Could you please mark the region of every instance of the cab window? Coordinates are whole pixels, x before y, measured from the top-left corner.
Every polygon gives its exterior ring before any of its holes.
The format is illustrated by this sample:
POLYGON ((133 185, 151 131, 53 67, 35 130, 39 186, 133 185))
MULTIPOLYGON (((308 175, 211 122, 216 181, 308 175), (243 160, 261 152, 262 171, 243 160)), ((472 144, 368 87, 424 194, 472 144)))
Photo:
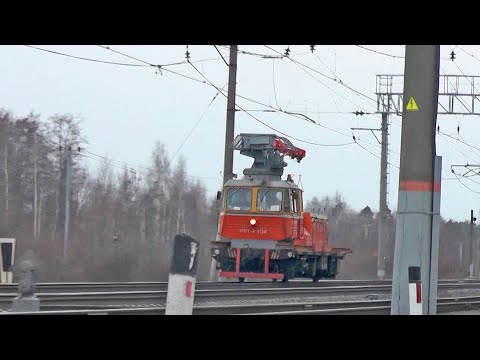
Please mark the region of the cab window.
POLYGON ((290 211, 290 200, 289 191, 287 190, 285 190, 284 195, 284 211, 287 213, 291 212, 290 211))
POLYGON ((259 189, 257 192, 257 211, 279 212, 282 210, 283 194, 283 189, 259 189))
POLYGON ((300 211, 299 204, 299 194, 297 190, 296 189, 292 189, 291 198, 292 196, 292 212, 297 213, 300 211))
POLYGON ((227 192, 227 198, 226 202, 228 210, 240 210, 247 211, 251 209, 252 201, 252 190, 248 188, 229 188, 227 192))

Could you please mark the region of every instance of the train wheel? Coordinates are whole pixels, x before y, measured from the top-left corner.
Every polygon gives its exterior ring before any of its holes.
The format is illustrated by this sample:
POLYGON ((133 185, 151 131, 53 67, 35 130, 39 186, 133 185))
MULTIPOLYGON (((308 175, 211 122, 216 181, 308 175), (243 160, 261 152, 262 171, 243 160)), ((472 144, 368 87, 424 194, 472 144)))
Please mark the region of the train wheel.
POLYGON ((277 282, 278 279, 272 279, 273 282, 277 282))
POLYGON ((239 282, 242 283, 246 280, 245 279, 244 277, 239 277, 239 282))

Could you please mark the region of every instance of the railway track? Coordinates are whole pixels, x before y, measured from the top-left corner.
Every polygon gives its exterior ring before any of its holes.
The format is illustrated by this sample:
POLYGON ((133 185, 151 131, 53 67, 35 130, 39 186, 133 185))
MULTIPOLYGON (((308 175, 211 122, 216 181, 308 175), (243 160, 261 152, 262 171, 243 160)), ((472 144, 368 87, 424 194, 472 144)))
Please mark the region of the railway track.
MULTIPOLYGON (((272 282, 267 284, 271 287, 253 285, 247 286, 243 284, 232 284, 228 287, 213 285, 209 288, 200 286, 195 290, 195 303, 199 305, 212 304, 216 306, 228 303, 249 302, 261 303, 266 301, 268 305, 274 301, 293 303, 298 303, 305 299, 309 300, 321 298, 338 301, 343 300, 347 297, 353 297, 357 300, 365 300, 368 296, 372 299, 389 297, 391 290, 391 285, 348 285, 326 286, 308 286, 284 287, 272 286, 272 282)), ((40 299, 42 310, 54 306, 66 308, 84 307, 93 308, 97 306, 123 307, 134 306, 162 306, 166 303, 167 289, 161 290, 97 291, 75 292, 39 292, 35 295, 40 299)), ((444 282, 439 283, 439 296, 446 291, 455 292, 467 290, 480 290, 480 281, 469 281, 464 283, 444 282)), ((0 308, 6 309, 10 308, 13 299, 17 293, 0 293, 0 308)))
MULTIPOLYGON (((37 283, 37 293, 60 293, 101 292, 143 291, 158 291, 167 290, 168 286, 168 282, 74 282, 70 283, 37 283)), ((283 288, 306 287, 310 288, 325 287, 354 286, 374 286, 387 285, 391 286, 391 280, 324 280, 314 283, 310 281, 302 280, 294 280, 287 283, 259 282, 247 282, 243 283, 233 282, 197 282, 196 287, 197 290, 222 289, 240 288, 245 289, 256 288, 254 289, 267 288, 283 288)), ((467 280, 440 280, 438 285, 451 284, 465 284, 465 286, 480 286, 480 280, 467 280)), ((17 292, 17 284, 0 284, 0 294, 11 294, 17 292)))
MULTIPOLYGON (((301 302, 293 304, 277 303, 268 304, 222 305, 207 305, 195 306, 193 310, 194 315, 390 315, 390 300, 376 300, 374 301, 351 301, 329 302, 301 302)), ((22 313, 28 315, 48 315, 52 314, 59 315, 165 315, 165 306, 145 306, 134 308, 120 308, 104 307, 98 306, 94 309, 69 309, 65 310, 60 307, 51 306, 48 310, 31 313, 22 313)), ((473 296, 469 297, 445 298, 438 298, 437 314, 447 314, 451 312, 476 309, 480 309, 480 296, 473 296)), ((14 313, 8 312, 0 312, 0 315, 14 315, 14 313)))

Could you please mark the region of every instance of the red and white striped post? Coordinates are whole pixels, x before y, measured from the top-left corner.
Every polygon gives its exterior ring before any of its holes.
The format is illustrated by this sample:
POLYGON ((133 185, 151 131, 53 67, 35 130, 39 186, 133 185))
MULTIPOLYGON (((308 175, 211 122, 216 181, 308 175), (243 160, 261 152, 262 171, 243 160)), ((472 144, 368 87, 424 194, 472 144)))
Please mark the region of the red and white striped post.
POLYGON ((421 274, 420 267, 408 267, 409 279, 409 303, 410 315, 422 315, 422 289, 421 274))
POLYGON ((174 249, 172 258, 171 269, 168 282, 167 301, 165 315, 192 315, 193 311, 194 295, 196 280, 196 276, 198 264, 199 242, 184 234, 174 236, 174 249))

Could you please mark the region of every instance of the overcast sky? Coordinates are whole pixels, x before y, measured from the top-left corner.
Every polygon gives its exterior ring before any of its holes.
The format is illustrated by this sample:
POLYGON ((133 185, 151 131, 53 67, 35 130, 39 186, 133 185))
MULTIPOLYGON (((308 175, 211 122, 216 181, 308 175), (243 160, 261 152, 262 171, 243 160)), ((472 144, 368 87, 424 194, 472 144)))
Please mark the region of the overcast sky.
MULTIPOLYGON (((174 163, 181 153, 187 161, 187 169, 192 181, 201 178, 211 196, 221 188, 222 179, 226 108, 226 98, 220 94, 212 101, 217 92, 212 86, 177 75, 181 74, 200 80, 205 80, 190 64, 166 65, 185 61, 186 45, 170 46, 128 46, 114 45, 109 48, 155 65, 165 65, 160 73, 157 68, 149 66, 135 67, 101 63, 72 58, 23 46, 0 46, 0 108, 10 111, 16 116, 23 116, 33 111, 44 120, 55 114, 69 113, 82 119, 82 127, 89 142, 88 150, 98 155, 106 155, 117 162, 126 162, 141 172, 149 163, 151 152, 157 140, 165 145, 171 159, 176 152, 174 163)), ((281 113, 252 111, 268 108, 237 96, 237 104, 266 124, 288 135, 293 143, 307 151, 307 157, 299 164, 289 159, 285 174, 292 173, 296 182, 300 178, 307 197, 332 195, 338 190, 352 208, 359 210, 368 205, 377 212, 379 199, 380 145, 370 131, 351 131, 352 127, 380 128, 381 117, 376 112, 376 74, 403 74, 405 47, 399 45, 331 46, 316 45, 313 54, 309 45, 290 45, 291 59, 273 59, 240 52, 238 56, 237 94, 276 108, 308 115, 320 125, 281 113), (300 142, 290 137, 319 144, 345 146, 318 146, 300 142), (358 110, 373 113, 362 117, 350 113, 358 110), (352 132, 359 144, 352 143, 352 132), (353 91, 342 85, 340 81, 358 92, 353 91)), ((454 137, 437 136, 437 154, 443 156, 443 174, 441 213, 443 217, 459 220, 469 219, 470 209, 478 213, 480 209, 480 176, 462 180, 463 184, 450 172, 450 164, 480 163, 480 124, 476 116, 438 115, 441 131, 454 137), (456 134, 459 125, 461 138, 456 134)), ((441 50, 441 74, 479 75, 480 46, 444 45, 441 50), (448 59, 452 50, 456 53, 455 63, 448 59)), ((228 68, 214 46, 194 46, 188 48, 191 60, 196 69, 219 88, 226 87, 228 80, 228 68)), ((90 59, 140 65, 146 64, 95 45, 78 46, 68 45, 48 46, 36 45, 40 48, 90 59)), ((389 207, 396 211, 401 125, 401 117, 391 115, 389 167, 389 207)), ((237 111, 235 133, 270 133, 274 132, 244 112, 237 111)), ((288 45, 279 46, 239 45, 241 51, 272 55, 284 52, 288 45)), ((244 168, 252 165, 250 159, 235 153, 234 172, 241 175, 244 168)), ((86 159, 89 168, 94 172, 99 163, 92 159, 86 159)), ((229 50, 224 47, 217 47, 228 62, 229 50)))

